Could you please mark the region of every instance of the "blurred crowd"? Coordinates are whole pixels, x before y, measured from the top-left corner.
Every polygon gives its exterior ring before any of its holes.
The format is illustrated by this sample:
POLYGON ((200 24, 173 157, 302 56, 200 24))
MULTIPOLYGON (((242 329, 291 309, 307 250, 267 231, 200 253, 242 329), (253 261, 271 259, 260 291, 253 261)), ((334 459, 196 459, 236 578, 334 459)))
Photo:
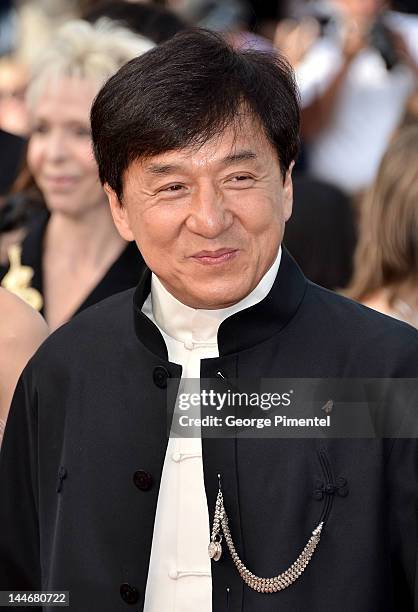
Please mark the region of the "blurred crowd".
POLYGON ((302 113, 301 152, 294 169, 294 213, 286 228, 285 243, 309 279, 418 327, 418 19, 415 2, 372 0, 298 0, 262 2, 243 0, 168 0, 148 3, 132 0, 0 0, 0 279, 2 287, 20 296, 43 315, 51 331, 87 306, 135 284, 144 261, 133 245, 124 243, 114 228, 91 150, 89 108, 101 85, 125 62, 193 25, 222 32, 233 45, 283 54, 292 65, 299 88, 302 113))

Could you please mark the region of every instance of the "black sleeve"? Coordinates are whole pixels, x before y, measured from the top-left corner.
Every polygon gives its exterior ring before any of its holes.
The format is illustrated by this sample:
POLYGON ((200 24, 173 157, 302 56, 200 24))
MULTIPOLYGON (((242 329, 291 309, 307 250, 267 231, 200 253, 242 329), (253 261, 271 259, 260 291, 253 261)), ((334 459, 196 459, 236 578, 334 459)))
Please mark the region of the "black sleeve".
POLYGON ((0 457, 0 590, 41 590, 41 585, 38 515, 37 484, 37 394, 27 367, 17 385, 6 426, 0 457))
POLYGON ((390 543, 392 564, 392 573, 394 580, 396 603, 396 609, 400 612, 418 612, 418 469, 418 439, 398 439, 394 442, 389 459, 387 472, 388 480, 388 505, 390 520, 390 532, 387 536, 390 543))

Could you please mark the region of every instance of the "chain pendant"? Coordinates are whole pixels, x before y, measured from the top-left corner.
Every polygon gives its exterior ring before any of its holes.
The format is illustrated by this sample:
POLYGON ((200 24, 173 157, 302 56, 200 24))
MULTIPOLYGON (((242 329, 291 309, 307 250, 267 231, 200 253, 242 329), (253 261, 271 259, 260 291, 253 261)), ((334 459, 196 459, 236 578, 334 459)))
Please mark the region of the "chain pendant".
POLYGON ((222 539, 221 528, 221 523, 224 513, 223 502, 223 498, 220 486, 219 487, 215 508, 214 519, 211 536, 211 540, 208 547, 208 553, 211 560, 217 561, 221 558, 222 552, 222 548, 221 543, 222 539))
POLYGON ((216 502, 214 518, 211 535, 211 541, 208 548, 209 557, 214 561, 218 561, 221 557, 222 551, 221 543, 223 534, 233 562, 242 579, 249 587, 258 592, 265 593, 272 593, 280 591, 288 587, 296 581, 304 571, 309 563, 319 543, 323 526, 323 522, 319 523, 317 527, 313 530, 312 534, 301 553, 289 568, 276 576, 269 578, 258 577, 248 570, 237 554, 230 531, 228 523, 228 518, 225 510, 220 483, 216 502))
POLYGON ((213 542, 211 541, 208 547, 208 551, 209 557, 215 561, 217 561, 221 558, 222 552, 222 547, 220 542, 213 542))

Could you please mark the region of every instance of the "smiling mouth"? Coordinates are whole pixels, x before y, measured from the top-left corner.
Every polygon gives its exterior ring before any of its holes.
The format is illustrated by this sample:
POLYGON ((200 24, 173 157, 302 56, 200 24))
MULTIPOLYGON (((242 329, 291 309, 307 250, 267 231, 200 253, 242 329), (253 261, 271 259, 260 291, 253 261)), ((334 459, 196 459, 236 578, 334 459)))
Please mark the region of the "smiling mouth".
POLYGON ((228 262, 235 258, 238 254, 239 251, 236 249, 225 248, 214 251, 202 251, 190 257, 195 261, 204 265, 217 265, 228 262))
POLYGON ((48 184, 55 186, 66 187, 74 185, 77 181, 77 177, 70 176, 66 176, 62 175, 64 176, 48 176, 44 177, 45 182, 48 184))

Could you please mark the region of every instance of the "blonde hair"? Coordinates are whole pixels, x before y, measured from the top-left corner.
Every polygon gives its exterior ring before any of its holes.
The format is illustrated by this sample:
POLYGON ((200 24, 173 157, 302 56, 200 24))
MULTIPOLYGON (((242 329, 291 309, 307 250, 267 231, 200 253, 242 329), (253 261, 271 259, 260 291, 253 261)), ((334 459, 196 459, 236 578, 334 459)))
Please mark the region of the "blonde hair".
POLYGON ((418 274, 418 125, 403 129, 395 136, 382 159, 376 179, 365 198, 361 214, 359 239, 354 258, 354 274, 346 294, 357 300, 363 300, 379 289, 385 288, 389 289, 389 304, 391 305, 396 297, 396 290, 402 284, 416 281, 418 274))
POLYGON ((94 24, 81 20, 72 20, 60 28, 55 36, 41 54, 32 68, 32 77, 28 88, 27 99, 29 107, 33 106, 45 82, 64 77, 72 77, 90 80, 96 82, 99 87, 123 65, 133 58, 142 54, 151 49, 154 45, 151 41, 103 17, 94 24))

